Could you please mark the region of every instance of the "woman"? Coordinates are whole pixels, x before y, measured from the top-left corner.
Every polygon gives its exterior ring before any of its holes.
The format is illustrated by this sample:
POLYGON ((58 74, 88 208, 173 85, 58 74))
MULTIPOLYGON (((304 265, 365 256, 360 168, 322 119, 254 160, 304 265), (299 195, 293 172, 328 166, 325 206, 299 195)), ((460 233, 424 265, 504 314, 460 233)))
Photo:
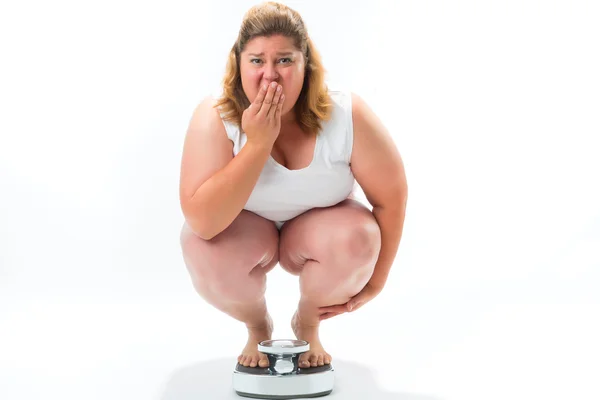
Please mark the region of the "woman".
POLYGON ((182 159, 180 189, 181 207, 186 220, 181 232, 181 242, 184 259, 196 291, 210 304, 247 325, 248 341, 237 360, 244 366, 268 367, 268 358, 257 351, 257 343, 270 338, 274 327, 265 303, 266 275, 278 262, 283 269, 299 277, 301 298, 292 319, 292 328, 297 338, 310 342, 310 351, 299 356, 299 366, 305 368, 330 364, 332 359, 320 342, 318 332, 320 321, 345 312, 355 311, 382 291, 399 244, 404 221, 407 187, 402 160, 386 129, 361 98, 353 93, 329 90, 324 83, 325 69, 298 13, 284 5, 269 2, 254 7, 245 15, 238 38, 230 53, 221 99, 206 97, 193 113, 185 139, 182 159), (359 183, 372 207, 372 211, 351 197, 354 182, 359 183))

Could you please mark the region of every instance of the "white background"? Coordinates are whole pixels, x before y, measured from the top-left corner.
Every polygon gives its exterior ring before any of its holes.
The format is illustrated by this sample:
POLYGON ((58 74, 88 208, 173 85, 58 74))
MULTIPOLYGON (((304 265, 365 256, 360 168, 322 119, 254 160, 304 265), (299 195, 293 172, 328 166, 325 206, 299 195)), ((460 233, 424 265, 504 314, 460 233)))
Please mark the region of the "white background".
MULTIPOLYGON (((324 321, 320 335, 338 370, 333 399, 431 400, 600 398, 600 293, 600 148, 599 7, 594 1, 294 1, 284 2, 301 13, 327 68, 330 86, 348 88, 364 98, 392 133, 405 162, 410 192, 403 239, 384 292, 360 310, 324 321)), ((0 18, 0 399, 235 399, 230 375, 246 339, 246 327, 203 302, 193 289, 182 260, 178 235, 183 221, 178 198, 179 171, 184 135, 193 110, 200 100, 217 89, 244 13, 257 2, 149 1, 93 1, 3 2, 0 18)), ((267 301, 275 320, 275 338, 292 337, 289 321, 299 296, 296 278, 277 268, 268 275, 267 301)))

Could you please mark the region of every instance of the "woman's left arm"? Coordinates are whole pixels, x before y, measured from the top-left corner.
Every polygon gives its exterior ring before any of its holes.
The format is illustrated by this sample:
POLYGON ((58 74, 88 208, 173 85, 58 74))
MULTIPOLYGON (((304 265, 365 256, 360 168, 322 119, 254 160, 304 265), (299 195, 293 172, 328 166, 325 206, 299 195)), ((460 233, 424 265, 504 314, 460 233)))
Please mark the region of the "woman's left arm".
POLYGON ((398 249, 403 230, 408 190, 404 166, 398 150, 392 138, 383 124, 362 98, 352 92, 352 116, 354 132, 354 142, 351 160, 351 168, 357 182, 361 187, 368 201, 373 207, 372 212, 378 223, 381 231, 381 250, 372 276, 368 284, 376 291, 381 291, 386 281, 398 249))
POLYGON ((369 281, 361 291, 344 304, 320 307, 320 320, 331 318, 336 315, 357 310, 375 297, 382 291, 397 252, 402 234, 407 200, 407 184, 403 162, 393 140, 380 120, 362 99, 352 92, 352 115, 354 134, 354 141, 350 164, 351 170, 373 208, 372 212, 380 228, 381 236, 381 246, 378 258, 372 275, 369 281))

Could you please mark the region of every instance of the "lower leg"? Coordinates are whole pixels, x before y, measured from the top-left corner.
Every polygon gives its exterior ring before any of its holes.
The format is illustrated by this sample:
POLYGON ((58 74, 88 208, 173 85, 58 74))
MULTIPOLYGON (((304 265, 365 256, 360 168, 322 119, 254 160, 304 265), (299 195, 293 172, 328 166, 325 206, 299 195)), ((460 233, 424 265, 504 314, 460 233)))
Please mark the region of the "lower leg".
POLYGON ((276 228, 271 222, 262 219, 256 215, 243 211, 226 230, 209 241, 200 238, 193 233, 186 223, 181 231, 181 243, 184 260, 196 292, 210 304, 219 310, 244 323, 248 331, 248 342, 237 361, 246 366, 268 366, 268 359, 258 352, 257 345, 261 341, 271 339, 273 324, 268 312, 264 295, 266 290, 266 273, 274 267, 278 260, 276 228))
POLYGON ((239 281, 228 283, 230 287, 226 289, 216 286, 214 282, 208 281, 205 279, 192 279, 196 292, 206 301, 214 307, 250 327, 262 326, 267 318, 268 312, 264 294, 266 289, 266 277, 264 272, 260 272, 250 277, 246 277, 243 281, 244 285, 238 285, 242 280, 238 277, 231 277, 232 281, 239 281))
POLYGON ((250 275, 244 280, 245 284, 243 289, 239 287, 226 290, 213 287, 209 281, 207 285, 195 284, 196 290, 208 303, 237 320, 245 324, 248 334, 248 341, 237 359, 239 363, 245 366, 256 367, 256 366, 265 367, 269 365, 268 358, 259 352, 257 345, 262 341, 272 339, 273 322, 268 312, 264 294, 266 289, 266 276, 262 266, 257 266, 250 275), (232 292, 238 292, 236 297, 232 292))
POLYGON ((291 323, 292 329, 297 339, 307 341, 310 345, 310 351, 301 355, 299 359, 299 366, 302 368, 321 366, 325 364, 330 364, 332 359, 331 355, 324 350, 319 337, 319 330, 320 322, 317 308, 321 306, 301 296, 298 306, 291 323))
POLYGON ((304 340, 310 343, 310 351, 300 356, 299 366, 303 368, 320 366, 326 364, 331 364, 332 356, 324 350, 319 337, 320 316, 319 307, 345 304, 365 286, 372 274, 374 263, 370 263, 354 269, 352 274, 345 273, 344 277, 336 276, 335 271, 345 271, 339 268, 332 268, 326 272, 327 267, 316 261, 310 260, 305 263, 300 280, 301 296, 297 310, 292 319, 292 328, 298 339, 304 340))

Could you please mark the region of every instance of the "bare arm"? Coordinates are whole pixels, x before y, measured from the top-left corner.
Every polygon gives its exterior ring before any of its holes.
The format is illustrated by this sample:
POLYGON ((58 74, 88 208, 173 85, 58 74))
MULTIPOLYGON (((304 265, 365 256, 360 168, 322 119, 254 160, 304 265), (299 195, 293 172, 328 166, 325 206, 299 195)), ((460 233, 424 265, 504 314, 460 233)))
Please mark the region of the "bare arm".
POLYGON ((271 146, 247 142, 235 158, 233 155, 233 144, 227 137, 226 131, 218 111, 212 107, 212 98, 206 98, 195 110, 189 125, 185 140, 181 166, 180 187, 180 203, 187 222, 196 234, 206 240, 210 240, 229 226, 240 213, 247 201, 271 152, 271 146))

